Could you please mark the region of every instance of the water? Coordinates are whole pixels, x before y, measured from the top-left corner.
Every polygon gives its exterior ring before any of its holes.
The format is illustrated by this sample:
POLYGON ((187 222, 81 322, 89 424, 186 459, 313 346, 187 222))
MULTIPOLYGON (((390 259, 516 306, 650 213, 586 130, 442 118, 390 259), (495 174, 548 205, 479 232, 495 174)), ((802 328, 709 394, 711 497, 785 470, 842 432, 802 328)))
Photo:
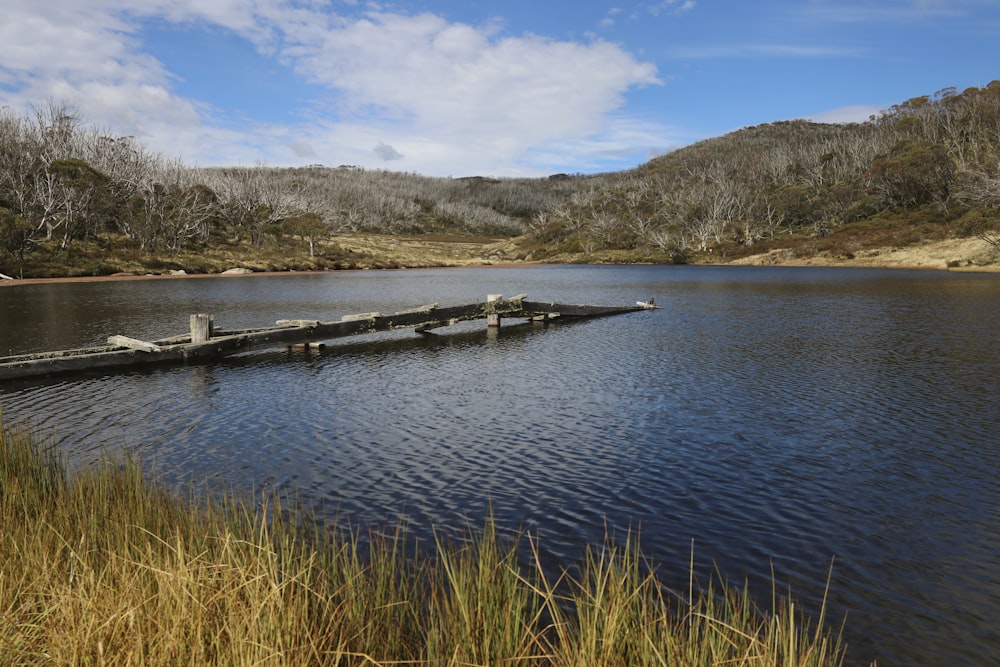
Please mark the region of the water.
POLYGON ((782 591, 789 585, 806 610, 816 610, 832 563, 831 614, 846 618, 849 663, 983 665, 1000 659, 1000 369, 1000 275, 841 269, 569 266, 540 268, 436 270, 24 286, 0 289, 0 351, 13 353, 98 344, 114 333, 148 339, 183 332, 190 312, 210 312, 224 328, 263 326, 281 318, 334 319, 353 312, 401 310, 437 300, 442 306, 481 301, 492 292, 568 303, 627 304, 653 297, 664 309, 556 325, 505 326, 494 336, 473 322, 426 337, 404 332, 340 341, 319 352, 268 351, 205 365, 7 383, 0 387, 0 403, 7 421, 25 422, 60 444, 78 466, 107 451, 131 448, 160 476, 179 487, 219 481, 244 489, 264 485, 286 490, 353 524, 407 521, 416 535, 479 524, 491 505, 500 526, 538 532, 548 562, 571 564, 588 544, 635 529, 666 582, 683 590, 693 541, 697 570, 751 583, 766 603, 773 569, 782 591))

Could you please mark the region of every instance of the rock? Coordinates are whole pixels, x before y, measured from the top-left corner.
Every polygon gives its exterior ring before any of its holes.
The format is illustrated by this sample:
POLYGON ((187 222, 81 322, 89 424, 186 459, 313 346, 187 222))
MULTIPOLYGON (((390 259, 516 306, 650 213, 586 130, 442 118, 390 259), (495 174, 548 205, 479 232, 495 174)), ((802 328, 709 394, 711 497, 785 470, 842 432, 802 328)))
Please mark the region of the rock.
POLYGON ((232 268, 222 272, 222 275, 244 275, 252 273, 252 270, 244 268, 232 268))
POLYGON ((171 270, 168 275, 178 276, 187 275, 185 270, 182 269, 178 270, 171 270))

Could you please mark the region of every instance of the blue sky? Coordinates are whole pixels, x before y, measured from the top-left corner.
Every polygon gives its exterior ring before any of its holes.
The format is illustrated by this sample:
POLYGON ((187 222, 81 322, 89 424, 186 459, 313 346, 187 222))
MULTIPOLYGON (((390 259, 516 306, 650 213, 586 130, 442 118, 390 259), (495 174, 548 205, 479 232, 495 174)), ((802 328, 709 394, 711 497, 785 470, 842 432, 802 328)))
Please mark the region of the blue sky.
POLYGON ((628 169, 666 151, 749 125, 798 118, 832 122, 856 122, 904 100, 950 87, 983 86, 1000 77, 1000 3, 996 0, 544 0, 425 0, 414 2, 331 0, 0 0, 0 104, 20 111, 52 101, 74 104, 87 122, 117 134, 139 137, 148 148, 199 166, 265 163, 273 166, 350 165, 439 176, 529 176, 628 169))

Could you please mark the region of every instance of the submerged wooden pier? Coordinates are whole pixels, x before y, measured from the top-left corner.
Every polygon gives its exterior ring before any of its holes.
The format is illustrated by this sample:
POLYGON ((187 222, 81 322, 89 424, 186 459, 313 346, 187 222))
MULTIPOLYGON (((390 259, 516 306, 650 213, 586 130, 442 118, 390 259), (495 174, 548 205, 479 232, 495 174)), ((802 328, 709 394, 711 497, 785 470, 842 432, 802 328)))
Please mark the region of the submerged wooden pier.
POLYGON ((486 319, 489 327, 500 327, 501 317, 545 321, 561 318, 590 318, 658 308, 651 301, 625 306, 598 306, 549 303, 528 301, 525 293, 506 299, 499 295, 489 295, 484 303, 446 307, 430 304, 385 315, 377 311, 343 316, 340 320, 326 322, 315 320, 279 320, 271 327, 242 330, 227 330, 216 327, 211 314, 190 315, 190 332, 160 340, 146 341, 120 335, 109 336, 107 346, 0 357, 0 381, 64 373, 152 364, 203 362, 256 349, 303 345, 319 345, 322 341, 349 336, 410 328, 423 333, 462 321, 486 319))

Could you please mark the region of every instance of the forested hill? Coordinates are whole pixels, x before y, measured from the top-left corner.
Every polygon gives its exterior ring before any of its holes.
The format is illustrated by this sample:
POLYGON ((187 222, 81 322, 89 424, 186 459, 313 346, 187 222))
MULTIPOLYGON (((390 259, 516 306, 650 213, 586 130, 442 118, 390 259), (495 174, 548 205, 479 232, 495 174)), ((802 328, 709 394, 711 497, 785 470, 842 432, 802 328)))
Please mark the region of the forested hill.
MULTIPOLYGON (((681 256, 711 248, 754 249, 786 239, 823 239, 863 220, 872 240, 912 240, 953 235, 980 235, 997 244, 1000 234, 1000 81, 959 93, 949 89, 894 106, 865 123, 838 125, 793 121, 751 127, 677 150, 619 176, 615 183, 577 194, 566 206, 549 213, 548 238, 578 243, 585 249, 655 247, 681 256)), ((864 245, 864 234, 853 234, 851 244, 864 245)), ((813 242, 812 249, 826 247, 813 242)))
POLYGON ((590 176, 562 174, 540 179, 438 178, 349 167, 270 168, 265 166, 197 169, 150 151, 133 138, 112 136, 86 125, 71 107, 49 103, 24 116, 0 109, 0 273, 11 275, 95 274, 177 268, 212 272, 221 266, 209 256, 231 263, 266 255, 268 269, 379 265, 378 258, 347 255, 344 239, 361 234, 510 239, 501 253, 504 259, 557 259, 580 261, 693 261, 713 250, 731 257, 783 247, 804 254, 820 252, 846 256, 875 243, 896 245, 957 236, 975 236, 1000 247, 1000 80, 981 88, 944 91, 902 102, 864 123, 836 125, 794 121, 755 126, 679 149, 626 172, 590 176))

